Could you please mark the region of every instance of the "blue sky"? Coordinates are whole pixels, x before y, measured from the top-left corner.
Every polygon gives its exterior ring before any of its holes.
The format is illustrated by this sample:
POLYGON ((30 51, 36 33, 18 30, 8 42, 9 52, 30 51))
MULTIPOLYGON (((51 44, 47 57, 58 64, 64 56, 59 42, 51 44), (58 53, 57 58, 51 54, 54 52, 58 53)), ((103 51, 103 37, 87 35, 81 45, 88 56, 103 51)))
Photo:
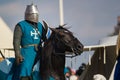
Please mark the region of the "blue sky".
MULTIPOLYGON (((70 29, 74 34, 74 35, 78 37, 81 42, 85 45, 90 45, 97 44, 99 40, 100 39, 106 37, 106 36, 114 31, 114 27, 117 23, 117 16, 119 16, 120 14, 120 0, 63 0, 64 2, 64 23, 67 23, 67 26, 69 26, 72 28, 70 29)), ((24 19, 24 13, 26 6, 27 5, 31 4, 32 1, 38 6, 40 17, 39 16, 40 21, 45 20, 50 26, 55 27, 59 25, 59 0, 1 0, 0 3, 0 15, 5 21, 12 30, 14 30, 15 25, 20 21, 24 19)), ((86 57, 84 56, 83 56, 81 57, 86 57)), ((86 58, 87 60, 87 57, 86 58)))

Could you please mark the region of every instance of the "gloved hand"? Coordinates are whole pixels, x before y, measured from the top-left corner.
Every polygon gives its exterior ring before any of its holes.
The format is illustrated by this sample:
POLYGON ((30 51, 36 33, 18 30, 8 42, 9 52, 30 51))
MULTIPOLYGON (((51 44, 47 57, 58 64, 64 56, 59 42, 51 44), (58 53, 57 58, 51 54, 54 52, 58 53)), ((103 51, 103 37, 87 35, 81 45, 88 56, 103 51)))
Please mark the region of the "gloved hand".
POLYGON ((20 55, 19 56, 15 56, 16 62, 17 66, 18 65, 22 62, 23 62, 24 58, 20 55))

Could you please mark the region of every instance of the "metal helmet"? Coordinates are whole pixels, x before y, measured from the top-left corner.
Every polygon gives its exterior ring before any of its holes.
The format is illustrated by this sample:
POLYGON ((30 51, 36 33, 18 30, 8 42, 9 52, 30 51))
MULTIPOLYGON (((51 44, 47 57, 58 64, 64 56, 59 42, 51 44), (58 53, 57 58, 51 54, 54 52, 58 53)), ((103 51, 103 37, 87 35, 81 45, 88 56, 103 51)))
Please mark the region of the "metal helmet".
POLYGON ((37 23, 39 19, 39 15, 37 5, 35 5, 32 3, 31 5, 27 5, 27 7, 25 13, 25 20, 26 20, 37 23))

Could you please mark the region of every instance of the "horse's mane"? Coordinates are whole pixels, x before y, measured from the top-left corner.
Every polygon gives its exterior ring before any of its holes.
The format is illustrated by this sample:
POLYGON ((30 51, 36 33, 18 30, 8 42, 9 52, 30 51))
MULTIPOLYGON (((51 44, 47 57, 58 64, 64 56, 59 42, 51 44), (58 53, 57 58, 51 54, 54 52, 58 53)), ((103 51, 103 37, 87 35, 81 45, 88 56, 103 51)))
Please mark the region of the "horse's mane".
POLYGON ((70 27, 64 27, 66 25, 60 26, 55 29, 59 29, 62 30, 67 31, 71 34, 73 34, 73 33, 69 31, 70 27))
MULTIPOLYGON (((41 58, 40 63, 40 75, 42 75, 42 79, 45 80, 47 80, 49 77, 49 75, 56 77, 56 80, 58 75, 57 75, 58 73, 60 77, 62 74, 59 74, 64 72, 57 72, 56 74, 54 70, 58 71, 57 70, 58 67, 62 69, 64 68, 65 60, 65 55, 60 55, 62 56, 57 55, 56 57, 55 52, 58 52, 54 50, 58 49, 57 48, 56 35, 55 37, 56 33, 53 32, 50 37, 46 42, 45 40, 44 47, 42 48, 42 52, 41 54, 40 52, 41 56, 40 60, 41 58), (62 65, 57 67, 57 68, 51 65, 54 63, 57 63, 58 65, 62 65), (62 60, 59 59, 63 58, 62 59, 62 60), (63 63, 60 63, 61 62, 63 63)), ((67 30, 65 28, 59 27, 55 29, 64 29, 67 30)), ((60 50, 62 51, 57 51, 63 53, 64 53, 64 51, 60 50)))
POLYGON ((42 49, 42 53, 39 54, 41 54, 40 61, 40 73, 41 71, 40 75, 42 75, 41 78, 44 78, 41 80, 47 80, 48 76, 49 78, 50 72, 51 69, 50 69, 52 65, 51 64, 51 54, 54 48, 53 47, 51 44, 53 43, 50 42, 50 38, 49 41, 47 41, 42 49), (47 79, 44 79, 45 77, 47 79), (47 71, 47 72, 46 73, 46 71, 47 71))

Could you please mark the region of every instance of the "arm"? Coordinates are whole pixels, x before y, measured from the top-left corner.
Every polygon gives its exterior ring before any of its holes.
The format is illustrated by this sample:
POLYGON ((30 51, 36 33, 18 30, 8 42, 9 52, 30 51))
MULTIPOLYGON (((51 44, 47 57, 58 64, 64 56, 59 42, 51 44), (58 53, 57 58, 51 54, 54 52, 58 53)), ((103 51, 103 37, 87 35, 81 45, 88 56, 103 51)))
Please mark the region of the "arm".
POLYGON ((13 41, 13 45, 15 53, 15 55, 16 63, 19 64, 23 59, 20 53, 20 45, 22 33, 20 26, 17 24, 15 27, 13 41))

